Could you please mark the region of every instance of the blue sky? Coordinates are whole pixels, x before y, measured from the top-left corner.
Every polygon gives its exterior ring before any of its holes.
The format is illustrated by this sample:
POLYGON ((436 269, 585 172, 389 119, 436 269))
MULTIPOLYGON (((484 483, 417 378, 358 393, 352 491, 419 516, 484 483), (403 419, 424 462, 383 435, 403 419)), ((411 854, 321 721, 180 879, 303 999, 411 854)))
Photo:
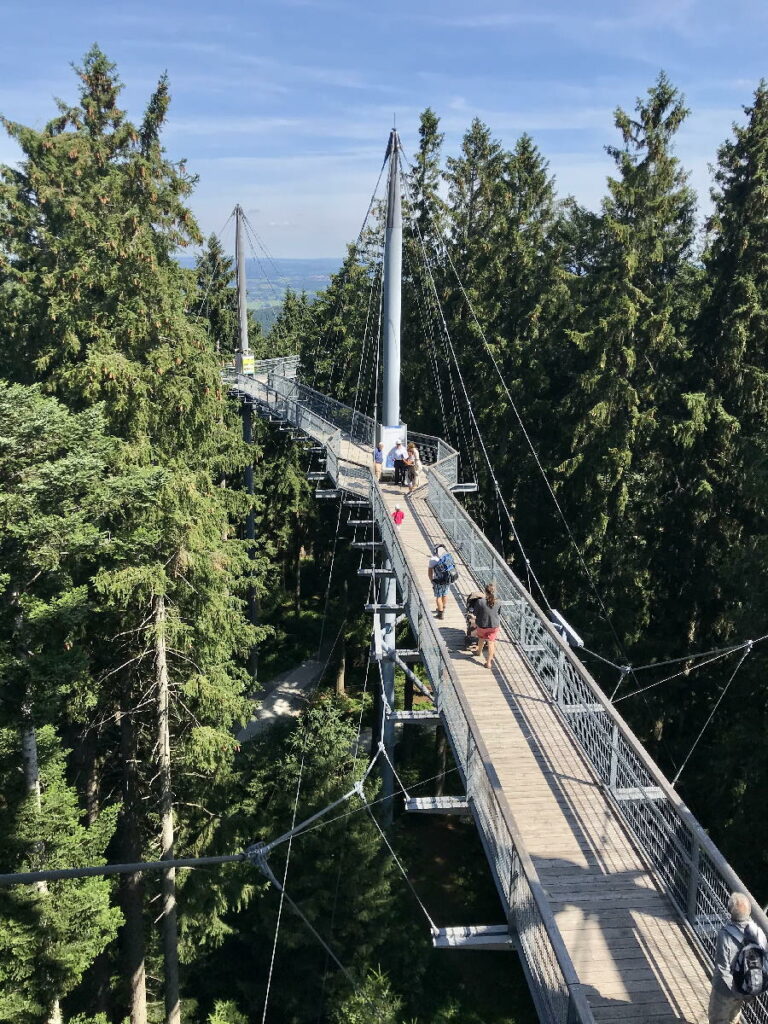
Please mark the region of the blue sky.
MULTIPOLYGON (((442 119, 447 154, 455 151, 473 116, 480 116, 507 147, 524 131, 531 133, 549 160, 561 193, 597 207, 611 163, 602 147, 616 140, 611 115, 617 105, 630 108, 663 67, 685 95, 693 113, 679 137, 678 152, 705 202, 709 184, 708 166, 761 76, 768 74, 768 3, 764 0, 427 0, 253 0, 199 0, 111 3, 77 0, 0 2, 0 113, 38 127, 54 114, 53 95, 74 99, 77 85, 71 67, 95 40, 117 64, 126 87, 122 102, 136 119, 160 72, 168 70, 174 100, 165 141, 171 157, 186 158, 201 180, 191 204, 205 232, 219 231, 236 201, 242 204, 270 253, 278 257, 338 256, 357 233, 375 181, 394 114, 408 153, 415 147, 419 111, 430 104, 442 119)), ((0 137, 0 162, 12 162, 18 155, 8 139, 0 137)))

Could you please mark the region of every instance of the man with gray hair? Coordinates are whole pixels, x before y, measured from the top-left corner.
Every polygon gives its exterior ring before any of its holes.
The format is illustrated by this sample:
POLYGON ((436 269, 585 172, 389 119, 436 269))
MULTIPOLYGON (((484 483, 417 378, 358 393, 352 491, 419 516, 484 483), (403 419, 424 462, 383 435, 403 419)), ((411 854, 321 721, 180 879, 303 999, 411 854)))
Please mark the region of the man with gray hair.
POLYGON ((750 900, 744 893, 731 893, 727 906, 731 921, 720 928, 717 938, 715 967, 708 1009, 709 1024, 738 1024, 744 1002, 751 997, 748 991, 744 991, 743 969, 740 955, 747 946, 753 945, 758 947, 761 966, 765 963, 766 935, 750 918, 750 900))

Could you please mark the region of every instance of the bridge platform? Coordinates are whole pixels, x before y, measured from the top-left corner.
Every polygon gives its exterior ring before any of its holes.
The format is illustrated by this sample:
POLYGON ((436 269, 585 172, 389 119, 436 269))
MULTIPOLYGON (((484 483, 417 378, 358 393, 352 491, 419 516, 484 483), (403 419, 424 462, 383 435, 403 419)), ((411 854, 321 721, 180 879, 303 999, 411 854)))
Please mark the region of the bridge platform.
MULTIPOLYGON (((478 587, 467 565, 455 554, 459 577, 447 600, 444 619, 435 624, 446 645, 466 703, 470 707, 523 840, 539 876, 595 1021, 705 1022, 709 983, 708 968, 694 947, 669 900, 661 893, 600 784, 511 638, 502 629, 492 670, 486 670, 479 659, 462 651, 465 632, 464 596, 478 587)), ((426 567, 434 544, 448 542, 427 501, 425 487, 404 498, 403 490, 386 484, 381 489, 390 513, 398 503, 407 513, 398 535, 427 606, 435 607, 426 567)))
MULTIPOLYGON (((377 485, 371 476, 374 421, 298 382, 273 359, 256 378, 230 375, 232 392, 267 418, 290 422, 325 450, 325 467, 334 494, 364 510, 354 541, 365 553, 363 574, 393 573, 418 651, 437 695, 437 709, 466 787, 466 795, 541 1022, 548 1024, 598 1024, 626 1021, 630 1024, 705 1024, 717 929, 726 918, 728 893, 747 889, 597 684, 502 558, 456 500, 458 456, 442 439, 409 433, 427 457, 426 484, 410 495, 386 480, 377 485), (502 628, 492 672, 463 650, 465 595, 492 579, 502 604, 502 628), (451 588, 443 620, 436 620, 427 563, 436 542, 444 543, 456 560, 460 580, 451 588), (397 503, 407 514, 397 531, 391 517, 397 503)), ((744 1024, 768 1024, 768 999, 763 995, 743 1008, 744 1024)), ((750 896, 754 919, 768 931, 763 909, 750 896)))

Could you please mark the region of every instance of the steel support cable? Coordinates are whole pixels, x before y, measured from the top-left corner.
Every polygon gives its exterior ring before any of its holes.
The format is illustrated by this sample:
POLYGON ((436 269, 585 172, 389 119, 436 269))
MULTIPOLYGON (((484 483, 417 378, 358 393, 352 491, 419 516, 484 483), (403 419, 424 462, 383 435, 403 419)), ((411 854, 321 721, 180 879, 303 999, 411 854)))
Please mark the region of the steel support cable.
POLYGON ((488 342, 484 331, 475 313, 474 308, 461 280, 445 241, 441 238, 443 253, 449 264, 473 321, 478 331, 511 407, 526 442, 549 493, 553 501, 589 583, 597 599, 606 622, 611 630, 620 653, 626 658, 626 652, 606 608, 603 600, 591 574, 570 526, 539 458, 538 453, 532 441, 504 378, 495 355, 488 342))
MULTIPOLYGON (((424 314, 418 288, 414 286, 414 294, 422 330, 427 341, 427 347, 439 401, 443 425, 449 444, 451 441, 451 432, 445 408, 442 384, 440 379, 435 340, 431 326, 424 314)), ((417 278, 413 271, 410 256, 406 247, 405 254, 407 267, 412 280, 416 282, 417 278)), ((418 286, 423 287, 421 280, 418 286)))
MULTIPOLYGON (((329 939, 333 939, 338 901, 341 883, 341 878, 344 867, 344 859, 347 849, 347 821, 345 828, 343 843, 340 852, 336 878, 329 930, 329 939)), ((360 739, 371 659, 367 657, 360 708, 356 733, 355 748, 352 772, 353 777, 356 773, 360 747, 360 739)), ((317 1021, 321 1021, 324 1005, 325 992, 328 974, 328 956, 326 956, 317 1021)), ((373 597, 374 578, 372 574, 369 584, 368 593, 369 604, 373 597)))
MULTIPOLYGON (((74 868, 51 869, 31 872, 17 872, 0 874, 0 888, 20 884, 34 884, 41 881, 50 882, 89 877, 109 876, 119 874, 134 874, 145 871, 166 870, 170 867, 185 869, 199 869, 229 863, 246 863, 252 860, 246 851, 235 854, 207 856, 158 861, 96 865, 74 868)), ((373 807, 390 800, 393 796, 385 796, 331 818, 313 816, 297 826, 294 839, 366 810, 366 806, 373 807), (312 822, 306 829, 302 826, 308 822, 312 822)), ((459 768, 455 767, 444 773, 439 773, 415 783, 410 789, 414 790, 429 784, 442 775, 447 775, 457 772, 459 768)))
MULTIPOLYGON (((297 832, 295 838, 300 837, 361 812, 366 808, 362 805, 331 818, 324 818, 311 825, 305 830, 297 832)), ((445 777, 459 771, 458 767, 454 767, 417 782, 411 788, 411 792, 436 780, 441 777, 445 777)), ((393 799, 396 794, 390 794, 367 802, 371 808, 393 799)))
MULTIPOLYGON (((285 888, 292 850, 292 835, 289 842, 284 868, 282 885, 278 886, 280 896, 272 947, 263 1007, 262 1024, 265 1024, 268 1008, 281 923, 284 902, 287 897, 285 888)), ((305 758, 306 746, 305 742, 298 776, 293 811, 292 826, 295 825, 305 758)), ((266 875, 269 870, 268 878, 276 884, 274 877, 264 860, 262 869, 266 875)))
MULTIPOLYGON (((382 261, 380 279, 379 283, 377 327, 374 336, 372 333, 371 361, 366 394, 372 399, 372 417, 374 424, 378 422, 377 418, 378 402, 378 374, 380 361, 381 331, 383 303, 383 263, 382 261)), ((375 437, 370 441, 375 442, 375 437)))
MULTIPOLYGON (((255 228, 251 223, 244 211, 243 214, 243 220, 247 230, 253 237, 266 258, 272 267, 276 277, 280 277, 280 271, 276 264, 274 259, 263 242, 255 228)), ((269 279, 267 279, 270 284, 269 279)))
MULTIPOLYGON (((355 395, 357 404, 365 364, 368 358, 369 338, 369 329, 375 288, 377 283, 379 288, 379 306, 383 289, 383 257, 382 262, 377 265, 376 272, 371 282, 369 292, 360 363, 358 370, 358 376, 355 395)), ((370 337, 371 359, 371 369, 375 361, 373 357, 373 333, 370 337)), ((370 381, 366 390, 370 391, 370 381)))
POLYGON ((750 653, 754 645, 752 641, 749 641, 746 646, 742 655, 732 673, 700 731, 688 753, 682 763, 671 783, 673 787, 676 785, 683 771, 712 720, 737 674, 746 658, 750 653))
MULTIPOLYGON (((272 885, 280 892, 282 907, 283 901, 287 901, 294 911, 348 980, 352 987, 356 988, 355 979, 339 959, 335 953, 315 928, 300 908, 289 895, 275 876, 266 860, 262 859, 256 864, 272 885)), ((262 1020, 264 1021, 266 1014, 266 1005, 262 1020)))
POLYGON ((671 675, 635 690, 616 699, 614 703, 618 704, 622 701, 680 677, 686 675, 739 651, 756 646, 768 638, 768 633, 754 640, 750 640, 732 647, 722 649, 711 657, 694 665, 685 668, 671 675))
MULTIPOLYGON (((430 279, 440 313, 443 330, 447 339, 461 385, 464 398, 488 468, 494 486, 501 502, 526 566, 537 586, 546 607, 551 608, 550 604, 526 553, 511 515, 501 492, 483 437, 476 419, 471 401, 469 397, 443 311, 439 304, 435 282, 430 270, 428 270, 430 279)), ((424 244, 417 224, 416 227, 423 250, 424 244)))
MULTIPOLYGON (((281 296, 265 271, 263 266, 263 262, 258 256, 255 250, 254 241, 251 233, 252 229, 249 221, 243 212, 243 222, 245 229, 245 233, 252 257, 262 272, 263 277, 270 289, 277 304, 278 311, 285 300, 285 293, 281 296)), ((281 331, 277 330, 278 340, 282 340, 281 331)), ((276 317, 273 327, 278 327, 277 312, 276 317)))
MULTIPOLYGON (((463 448, 469 458, 474 477, 477 476, 473 455, 474 444, 470 445, 465 434, 463 421, 460 417, 453 384, 450 360, 446 350, 446 363, 449 381, 449 388, 453 402, 456 427, 457 449, 459 432, 461 432, 464 443, 463 448)), ((427 330, 425 324, 429 326, 429 319, 423 316, 417 287, 413 291, 416 296, 422 323, 425 328, 425 333, 434 351, 435 369, 438 391, 440 397, 441 407, 443 406, 436 346, 431 329, 427 330)), ((414 273, 409 254, 406 249, 406 259, 408 268, 412 278, 418 285, 422 292, 424 299, 425 308, 429 311, 432 304, 431 295, 426 289, 423 277, 414 273)), ((406 222, 410 228, 414 239, 418 230, 417 221, 408 214, 406 222)), ((447 417, 444 408, 442 408, 443 418, 447 433, 450 442, 450 430, 447 417)), ((427 257, 425 253, 424 262, 424 269, 430 274, 427 257)), ((441 338, 444 348, 446 342, 441 338)), ((423 241, 420 248, 424 251, 423 241)))
MULTIPOLYGON (((192 315, 196 318, 201 316, 203 309, 207 302, 213 282, 213 274, 209 278, 205 292, 192 315)), ((216 237, 220 238, 235 214, 233 210, 218 233, 216 237)), ((207 323, 206 332, 210 338, 210 323, 207 323)))
MULTIPOLYGON (((445 360, 448 378, 449 391, 452 401, 457 443, 457 447, 465 452, 469 461, 475 481, 478 479, 477 468, 475 461, 475 446, 470 427, 469 438, 460 411, 453 379, 453 367, 443 331, 438 332, 445 356, 445 360), (463 444, 459 446, 459 435, 463 444)), ((424 259, 424 266, 435 294, 434 300, 431 291, 426 290, 424 282, 420 281, 427 310, 438 320, 442 318, 442 312, 435 284, 431 274, 423 241, 419 235, 420 246, 424 259)), ((415 221, 409 221, 410 226, 418 233, 418 226, 415 221)), ((437 362, 437 350, 435 345, 435 357, 437 362)))
MULTIPOLYGON (((281 922, 284 901, 287 897, 285 886, 290 863, 292 848, 293 832, 296 821, 299 800, 303 778, 303 773, 306 757, 308 733, 305 728, 305 733, 299 770, 297 778, 296 792, 292 816, 292 827, 284 869, 282 886, 280 890, 280 898, 271 954, 262 1017, 262 1024, 265 1024, 268 1007, 281 922)), ((343 623, 329 653, 319 679, 325 674, 333 651, 343 628, 343 623)), ((323 620, 324 628, 327 611, 326 607, 323 620)), ((338 806, 337 802, 334 806, 338 806)))
POLYGON ((597 599, 606 622, 611 630, 620 653, 626 658, 626 652, 609 615, 606 606, 587 565, 574 534, 540 460, 538 453, 531 439, 499 366, 498 362, 475 312, 473 306, 461 280, 447 245, 443 240, 442 245, 444 254, 453 273, 473 321, 491 361, 528 447, 554 504, 589 583, 597 599))
POLYGON ((365 808, 389 851, 395 863, 399 869, 407 885, 429 924, 432 934, 437 934, 438 930, 436 925, 423 902, 419 896, 389 840, 376 818, 366 799, 365 804, 365 808))
POLYGON ((597 659, 607 665, 620 671, 625 667, 618 664, 600 654, 582 646, 580 651, 597 659))
MULTIPOLYGON (((384 733, 384 727, 387 713, 391 713, 393 710, 387 699, 386 695, 382 669, 380 660, 376 660, 379 673, 381 695, 382 711, 381 719, 380 736, 383 737, 384 733)), ((389 765, 392 772, 406 799, 411 798, 395 767, 382 739, 380 739, 378 745, 378 753, 383 755, 389 765)))
MULTIPOLYGON (((362 223, 352 249, 356 256, 359 251, 361 242, 370 216, 373 209, 384 169, 388 161, 386 156, 382 165, 362 223)), ((336 315, 343 316, 347 305, 347 299, 340 294, 336 313, 332 319, 332 323, 336 315)), ((331 371, 329 375, 329 390, 335 371, 339 350, 337 345, 334 355, 331 371)), ((321 339, 319 339, 314 353, 315 367, 317 368, 321 339)), ((327 344, 330 331, 330 327, 326 332, 325 340, 327 344)), ((344 277, 341 282, 342 286, 346 282, 344 277)), ((317 380, 317 369, 313 379, 317 380)))

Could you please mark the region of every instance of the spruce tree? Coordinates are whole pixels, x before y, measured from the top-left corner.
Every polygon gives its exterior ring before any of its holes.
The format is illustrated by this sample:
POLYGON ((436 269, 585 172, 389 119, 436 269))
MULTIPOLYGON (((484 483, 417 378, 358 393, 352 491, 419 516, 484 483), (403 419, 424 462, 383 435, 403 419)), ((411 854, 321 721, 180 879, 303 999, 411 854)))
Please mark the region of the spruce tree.
MULTIPOLYGON (((566 405, 566 427, 573 435, 570 456, 563 464, 563 500, 592 574, 624 641, 635 641, 649 621, 653 599, 648 552, 653 549, 663 518, 657 506, 668 485, 665 454, 674 421, 674 405, 685 355, 685 273, 693 242, 695 201, 686 176, 672 150, 674 136, 688 114, 681 96, 662 72, 646 97, 637 101, 634 117, 620 109, 614 115, 622 144, 608 148, 619 173, 608 181, 609 193, 602 205, 600 257, 576 292, 583 306, 570 337, 573 379, 566 405)), ((573 582, 582 594, 587 584, 572 550, 563 554, 564 580, 573 582)), ((567 607, 579 599, 567 582, 561 592, 567 607)), ((607 649, 613 649, 611 636, 604 625, 600 638, 607 649)))
POLYGON ((235 271, 233 260, 227 257, 217 236, 213 234, 208 238, 204 249, 196 260, 197 300, 199 313, 206 322, 209 337, 216 352, 233 353, 238 345, 237 293, 233 286, 235 271))
MULTIPOLYGON (((178 247, 200 240, 196 226, 184 202, 195 182, 166 157, 159 138, 169 105, 168 82, 162 78, 140 125, 133 125, 116 105, 120 87, 114 67, 96 47, 83 60, 79 105, 60 108, 60 115, 40 131, 5 122, 25 155, 19 168, 2 168, 0 198, 9 285, 3 292, 2 346, 8 374, 39 377, 46 387, 76 409, 104 400, 110 429, 128 443, 128 458, 137 466, 161 465, 165 476, 151 509, 122 522, 119 555, 104 565, 95 578, 103 613, 89 639, 99 690, 102 754, 108 766, 116 750, 123 778, 120 829, 122 859, 139 861, 145 853, 171 857, 179 842, 186 843, 204 806, 206 786, 233 754, 232 725, 245 715, 244 691, 249 682, 241 660, 256 638, 243 617, 243 595, 252 565, 229 524, 245 516, 246 499, 217 483, 224 475, 238 471, 246 457, 226 407, 216 355, 199 328, 190 324, 188 279, 173 257, 178 247), (161 751, 153 767, 152 750, 161 751)), ((142 880, 129 876, 123 883, 123 970, 132 1022, 145 1022, 145 906, 142 880)), ((171 870, 163 878, 161 921, 164 934, 166 1018, 171 1023, 179 1019, 179 995, 175 969, 175 895, 171 870)))
MULTIPOLYGON (((677 632, 695 650, 763 634, 768 556, 768 469, 768 357, 764 343, 768 326, 768 85, 761 81, 745 113, 745 123, 734 126, 733 136, 720 147, 715 173, 712 214, 707 225, 702 309, 692 336, 693 349, 676 432, 678 520, 671 526, 670 547, 677 547, 674 578, 678 597, 667 606, 677 632)), ((748 875, 765 871, 766 827, 762 817, 752 820, 732 813, 747 790, 764 786, 767 768, 763 758, 745 759, 741 756, 766 729, 764 652, 760 646, 746 660, 712 726, 682 778, 683 791, 694 808, 706 807, 715 825, 713 832, 738 871, 748 875)), ((722 691, 724 679, 733 669, 726 661, 677 694, 672 727, 681 749, 688 749, 722 691)))
MULTIPOLYGON (((0 421, 4 424, 0 447, 0 566, 0 691, 0 757, 5 793, 0 808, 3 863, 10 869, 65 867, 101 861, 115 828, 116 807, 94 813, 83 826, 75 792, 68 784, 60 732, 65 709, 85 719, 93 705, 88 660, 82 646, 84 627, 95 599, 88 578, 115 542, 109 530, 124 499, 139 501, 141 493, 151 493, 152 474, 144 481, 120 468, 121 445, 105 433, 103 412, 95 409, 73 415, 54 399, 42 397, 39 388, 0 383, 0 421)), ((4 890, 0 946, 0 1017, 13 1022, 56 1017, 58 999, 65 996, 116 933, 121 915, 109 905, 110 884, 105 880, 91 879, 4 890)))

